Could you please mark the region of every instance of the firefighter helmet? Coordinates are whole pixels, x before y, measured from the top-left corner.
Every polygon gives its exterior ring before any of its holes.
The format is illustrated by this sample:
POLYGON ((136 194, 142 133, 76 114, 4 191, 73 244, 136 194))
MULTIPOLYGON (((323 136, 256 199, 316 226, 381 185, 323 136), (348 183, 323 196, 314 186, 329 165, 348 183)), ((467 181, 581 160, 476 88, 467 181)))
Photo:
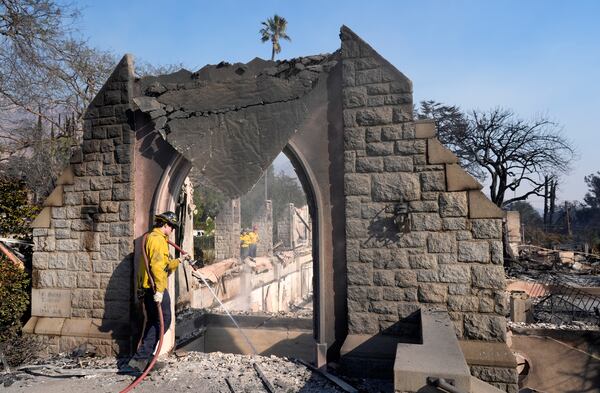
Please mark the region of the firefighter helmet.
POLYGON ((155 223, 159 224, 163 224, 166 223, 174 227, 178 228, 180 224, 177 216, 174 212, 170 211, 167 211, 160 214, 156 215, 155 214, 154 220, 155 218, 155 223))

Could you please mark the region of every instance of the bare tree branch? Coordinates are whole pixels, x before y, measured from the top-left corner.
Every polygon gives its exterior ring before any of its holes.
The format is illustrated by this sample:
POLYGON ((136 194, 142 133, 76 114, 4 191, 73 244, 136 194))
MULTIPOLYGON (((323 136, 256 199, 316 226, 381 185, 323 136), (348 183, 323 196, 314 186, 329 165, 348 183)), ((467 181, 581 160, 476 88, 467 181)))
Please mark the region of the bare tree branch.
POLYGON ((570 164, 575 156, 575 151, 569 142, 562 136, 558 125, 543 117, 529 121, 518 118, 512 111, 500 108, 495 108, 488 111, 472 111, 464 114, 457 106, 448 106, 432 101, 423 101, 417 113, 418 117, 435 119, 438 130, 438 139, 458 156, 462 166, 480 180, 485 180, 487 174, 490 178, 490 195, 493 202, 500 207, 512 202, 524 200, 533 195, 540 195, 547 174, 554 179, 555 175, 568 173, 570 164), (530 190, 505 201, 506 191, 515 191, 527 187, 530 190))

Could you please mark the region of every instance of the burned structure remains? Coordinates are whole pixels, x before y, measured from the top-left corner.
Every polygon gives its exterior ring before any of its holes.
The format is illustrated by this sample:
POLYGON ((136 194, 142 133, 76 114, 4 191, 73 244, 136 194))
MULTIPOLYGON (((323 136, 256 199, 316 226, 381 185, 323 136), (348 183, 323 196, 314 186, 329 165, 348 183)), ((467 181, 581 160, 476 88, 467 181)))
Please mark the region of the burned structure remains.
POLYGON ((220 64, 192 72, 184 70, 168 75, 136 78, 132 58, 125 55, 87 111, 84 140, 35 223, 33 315, 24 330, 46 339, 50 351, 64 351, 88 341, 107 354, 126 354, 135 343, 137 312, 134 277, 143 234, 150 228, 153 213, 175 209, 185 177, 217 189, 233 201, 251 188, 280 151, 286 153, 294 165, 307 195, 312 231, 314 309, 313 338, 317 362, 339 358, 349 366, 392 365, 402 354, 395 344, 423 340, 415 312, 421 309, 447 312, 454 336, 458 339, 472 375, 507 391, 516 391, 515 365, 505 344, 506 304, 502 238, 502 212, 485 197, 479 184, 459 167, 457 158, 437 141, 434 123, 413 119, 412 82, 345 26, 341 31, 341 49, 334 53, 275 62, 256 59, 246 64, 220 64))

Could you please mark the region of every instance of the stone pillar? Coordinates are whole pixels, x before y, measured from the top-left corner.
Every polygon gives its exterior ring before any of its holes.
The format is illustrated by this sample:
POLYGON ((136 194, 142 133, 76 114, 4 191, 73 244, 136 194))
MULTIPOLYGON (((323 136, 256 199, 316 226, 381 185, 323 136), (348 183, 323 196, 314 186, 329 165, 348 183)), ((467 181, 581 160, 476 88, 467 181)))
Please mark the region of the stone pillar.
POLYGON ((277 233, 278 241, 281 241, 283 247, 289 249, 293 247, 293 241, 294 223, 295 215, 294 210, 295 208, 293 203, 291 203, 285 208, 280 220, 277 224, 278 231, 277 233))
POLYGON ((294 215, 294 225, 293 232, 294 242, 297 246, 299 243, 310 245, 310 220, 308 212, 308 206, 306 205, 301 208, 295 208, 294 215))
POLYGON ((520 213, 517 211, 505 211, 506 217, 506 225, 508 233, 508 242, 514 256, 518 256, 519 251, 518 247, 521 243, 521 236, 522 238, 521 230, 520 213))
POLYGON ((238 258, 240 254, 240 233, 241 227, 240 204, 239 198, 227 201, 215 219, 215 255, 216 261, 231 258, 238 258))
POLYGON ((523 291, 511 291, 510 298, 510 319, 514 322, 530 322, 532 318, 530 317, 531 309, 531 301, 527 293, 523 291))
POLYGON ((253 222, 253 226, 257 226, 258 228, 259 241, 257 245, 257 256, 272 256, 273 237, 272 202, 266 199, 264 204, 259 212, 256 216, 253 222))
POLYGON ((86 111, 82 146, 72 154, 69 167, 62 174, 42 213, 33 225, 34 245, 32 295, 32 317, 25 326, 24 333, 34 333, 46 340, 50 352, 68 352, 84 342, 95 346, 98 353, 106 355, 128 354, 131 346, 132 333, 130 329, 131 303, 133 296, 133 235, 134 205, 133 150, 135 138, 130 118, 133 80, 133 64, 130 56, 125 56, 121 61, 86 111))
MULTIPOLYGON (((381 335, 411 336, 411 326, 404 319, 422 307, 447 310, 459 339, 505 342, 507 304, 504 293, 505 283, 503 264, 502 229, 503 212, 489 201, 480 191, 481 186, 457 165, 458 159, 437 140, 433 121, 413 121, 412 82, 384 59, 349 29, 341 28, 342 49, 343 109, 345 151, 344 191, 346 202, 346 247, 349 335, 341 351, 343 356, 357 348, 375 344, 381 335)), ((516 371, 508 369, 512 383, 516 388, 516 371)))
MULTIPOLYGON (((180 206, 183 210, 183 224, 180 229, 183 234, 183 241, 181 245, 182 249, 188 252, 194 259, 193 230, 193 214, 195 207, 193 200, 193 185, 190 179, 186 177, 181 193, 186 195, 185 199, 188 203, 184 206, 180 206)), ((187 263, 180 266, 175 273, 175 296, 173 302, 176 310, 190 306, 191 302, 191 291, 195 288, 199 287, 198 281, 191 276, 191 269, 187 263)))

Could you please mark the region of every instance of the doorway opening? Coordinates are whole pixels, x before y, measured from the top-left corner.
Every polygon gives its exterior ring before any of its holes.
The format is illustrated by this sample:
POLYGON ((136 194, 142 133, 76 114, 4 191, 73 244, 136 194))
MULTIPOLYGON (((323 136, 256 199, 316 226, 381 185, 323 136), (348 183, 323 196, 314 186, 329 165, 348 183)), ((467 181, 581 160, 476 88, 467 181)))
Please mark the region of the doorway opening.
POLYGON ((192 170, 181 191, 177 211, 182 220, 184 229, 178 243, 193 249, 197 270, 193 274, 201 274, 211 288, 192 276, 191 271, 180 268, 175 278, 176 294, 176 348, 209 352, 252 353, 252 347, 225 314, 224 310, 213 296, 210 289, 214 291, 219 299, 232 314, 259 354, 297 357, 313 361, 315 345, 318 334, 314 311, 318 278, 315 256, 316 208, 310 184, 290 148, 286 148, 263 173, 250 191, 238 198, 228 198, 216 189, 203 182, 201 177, 194 178, 192 170))

